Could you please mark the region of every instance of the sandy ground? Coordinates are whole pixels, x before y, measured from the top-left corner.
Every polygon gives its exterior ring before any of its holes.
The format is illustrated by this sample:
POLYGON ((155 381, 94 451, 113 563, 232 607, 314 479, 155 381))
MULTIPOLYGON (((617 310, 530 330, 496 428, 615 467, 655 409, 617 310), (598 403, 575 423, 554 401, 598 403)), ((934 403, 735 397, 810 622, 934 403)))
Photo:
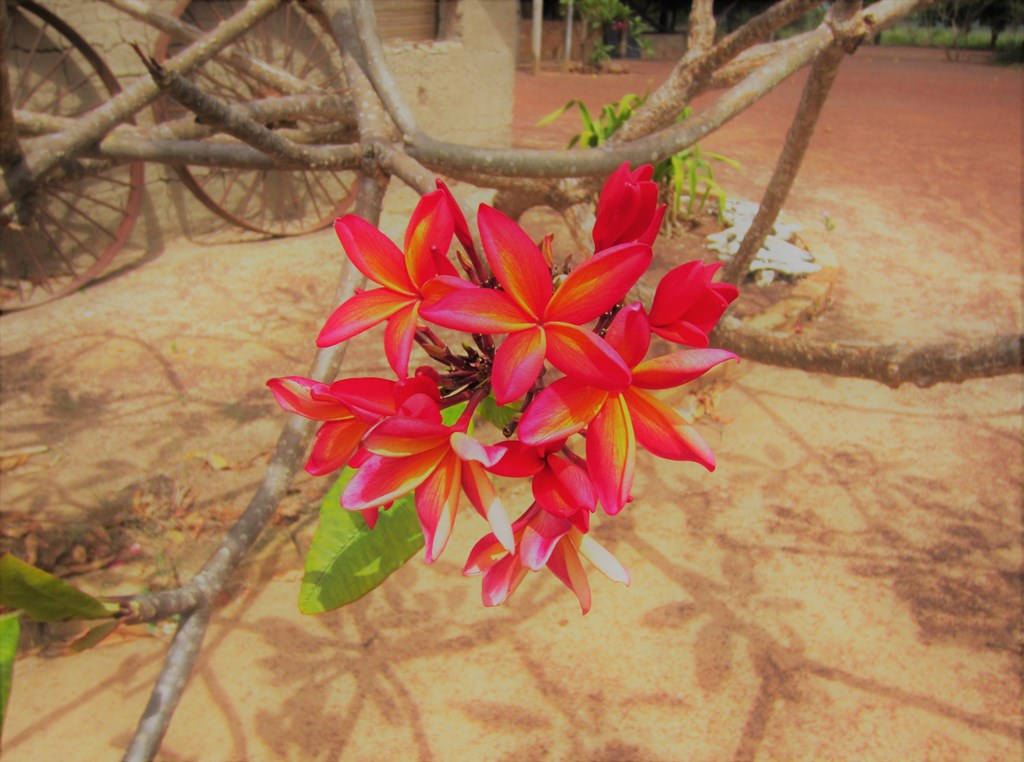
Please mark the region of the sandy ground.
MULTIPOLYGON (((466 514, 443 558, 430 569, 412 561, 375 594, 337 613, 305 618, 296 609, 302 556, 324 480, 302 479, 216 613, 202 657, 160 753, 167 760, 955 760, 1021 759, 1021 379, 1017 376, 919 390, 755 366, 720 397, 717 413, 699 424, 719 458, 716 473, 642 456, 634 504, 595 531, 633 573, 628 590, 593 574, 594 610, 582 619, 572 596, 547 574, 528 579, 509 605, 495 610, 480 606, 478 582, 458 573, 483 524, 466 514)), ((268 377, 306 372, 314 335, 330 310, 341 250, 330 231, 299 239, 214 247, 175 241, 149 263, 52 305, 2 318, 1 448, 49 447, 3 475, 4 521, 37 521, 42 542, 80 543, 87 558, 99 541, 89 528, 105 526, 113 553, 132 531, 140 552, 132 562, 71 579, 98 592, 129 592, 187 577, 251 493, 283 420, 263 386, 268 377)), ((916 341, 1021 330, 1021 70, 949 63, 933 52, 864 49, 845 64, 787 210, 819 234, 843 265, 834 306, 809 329, 830 336, 916 341), (823 231, 826 210, 836 229, 823 231)), ((19 659, 4 740, 5 761, 119 759, 145 705, 169 637, 166 628, 141 629, 81 655, 49 659, 40 652, 19 659)), ((569 125, 535 129, 536 120, 574 96, 594 106, 661 81, 666 66, 637 63, 629 76, 518 75, 516 139, 522 144, 558 143, 569 125)), ((800 76, 707 140, 706 147, 742 161, 744 171, 721 173, 727 190, 756 199, 767 179, 800 92, 800 76)), ((346 367, 353 373, 385 373, 378 349, 366 342, 354 345, 346 367)), ((383 224, 394 238, 402 233, 399 213, 383 224)), ((393 213, 410 207, 408 196, 391 202, 393 213)))

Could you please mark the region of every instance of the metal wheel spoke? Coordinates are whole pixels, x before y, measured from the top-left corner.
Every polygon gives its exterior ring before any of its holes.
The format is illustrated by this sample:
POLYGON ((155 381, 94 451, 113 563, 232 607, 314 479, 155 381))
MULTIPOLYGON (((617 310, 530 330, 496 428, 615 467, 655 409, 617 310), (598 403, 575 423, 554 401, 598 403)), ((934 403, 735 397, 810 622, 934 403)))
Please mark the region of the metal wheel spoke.
MULTIPOLYGON (((0 310, 7 311, 42 304, 75 289, 103 271, 127 239, 140 209, 143 179, 141 165, 99 165, 72 155, 68 172, 55 174, 24 201, 29 214, 23 229, 1 229, 0 268, 3 292, 0 310)), ((120 90, 117 80, 98 54, 67 23, 33 0, 20 0, 9 16, 11 34, 22 54, 13 54, 2 64, 8 67, 16 108, 47 115, 77 116, 98 107, 120 90)))

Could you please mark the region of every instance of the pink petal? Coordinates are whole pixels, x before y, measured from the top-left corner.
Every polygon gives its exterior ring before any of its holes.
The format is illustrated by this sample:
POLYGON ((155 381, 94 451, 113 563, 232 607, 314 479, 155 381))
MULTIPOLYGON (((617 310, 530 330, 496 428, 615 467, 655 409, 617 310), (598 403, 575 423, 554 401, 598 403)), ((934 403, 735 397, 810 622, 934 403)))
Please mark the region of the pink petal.
POLYGON ((331 397, 329 393, 330 389, 327 384, 303 377, 270 378, 267 383, 280 407, 287 411, 315 420, 340 420, 352 418, 353 414, 349 407, 337 399, 331 397), (319 392, 320 398, 313 397, 313 392, 319 392))
POLYGON ((384 344, 385 354, 389 364, 399 378, 403 379, 408 376, 408 365, 415 336, 418 316, 418 302, 414 302, 390 317, 387 322, 385 330, 384 344))
POLYGON ((586 449, 589 472, 597 495, 607 513, 611 515, 617 514, 629 500, 634 475, 636 452, 636 441, 629 412, 621 395, 610 395, 604 406, 588 427, 586 449))
POLYGON ((450 445, 452 449, 461 460, 479 463, 486 468, 493 466, 504 457, 506 453, 505 449, 497 445, 484 445, 474 438, 464 433, 456 431, 450 434, 450 445))
POLYGON ((367 422, 376 423, 382 416, 394 414, 396 409, 394 397, 395 381, 373 377, 358 377, 338 380, 329 386, 330 394, 338 398, 351 408, 356 415, 367 422))
POLYGON ((691 347, 702 348, 709 344, 709 339, 706 333, 690 323, 682 320, 678 320, 671 323, 651 326, 652 332, 664 339, 671 342, 691 347))
MULTIPOLYGON (((403 389, 404 394, 396 415, 412 418, 438 426, 442 425, 443 419, 439 404, 439 397, 435 386, 426 391, 421 391, 418 385, 403 389)), ((396 382, 396 388, 404 382, 396 382)))
POLYGON ((515 555, 507 555, 485 572, 482 587, 482 600, 484 605, 488 607, 500 605, 506 601, 517 588, 528 572, 515 555))
POLYGON ((370 431, 364 444, 367 450, 377 455, 392 457, 402 457, 446 445, 451 435, 451 431, 441 424, 405 416, 394 416, 382 421, 370 431))
POLYGON ((452 289, 448 294, 421 307, 421 314, 425 319, 444 327, 471 333, 488 334, 500 334, 523 330, 537 324, 506 294, 492 289, 475 287, 467 289, 452 289))
POLYGON ((326 423, 320 427, 316 434, 310 456, 305 468, 308 473, 317 476, 324 475, 340 468, 346 464, 358 448, 361 439, 369 427, 365 423, 355 420, 337 421, 326 423))
POLYGON ((529 329, 510 334, 496 350, 492 371, 492 387, 497 404, 504 405, 522 397, 533 385, 542 371, 547 344, 544 330, 534 325, 529 329))
POLYGON ((646 389, 663 389, 676 387, 698 378, 712 368, 725 361, 739 359, 734 353, 721 349, 688 349, 646 360, 635 367, 632 376, 634 386, 646 389))
POLYGON ((507 557, 509 553, 492 532, 479 539, 471 550, 461 573, 465 576, 473 576, 485 571, 493 566, 503 557, 507 557))
POLYGON ((409 456, 396 458, 372 455, 366 458, 342 493, 341 505, 350 510, 361 510, 382 505, 398 498, 419 486, 433 471, 449 451, 447 447, 440 447, 409 456))
POLYGON ((475 246, 465 217, 460 206, 448 186, 441 180, 437 178, 436 183, 437 187, 446 195, 451 211, 454 223, 454 233, 465 251, 469 253, 475 252, 475 246))
POLYGON ((591 511, 595 508, 596 497, 588 473, 582 468, 557 455, 549 455, 547 459, 547 467, 534 477, 532 486, 535 499, 545 510, 558 516, 569 518, 580 510, 591 511))
POLYGON ((461 462, 454 453, 449 453, 439 464, 432 474, 416 488, 415 501, 417 512, 425 540, 425 562, 429 564, 438 558, 446 545, 455 521, 461 490, 461 462))
POLYGON ((591 331, 565 323, 549 323, 544 326, 547 342, 546 356, 556 368, 568 376, 576 378, 600 389, 616 391, 626 388, 630 384, 631 376, 630 371, 619 354, 599 336, 591 331))
POLYGON ((374 529, 378 520, 380 508, 375 507, 373 508, 367 509, 360 512, 367 526, 370 530, 374 529))
POLYGON ((515 548, 512 526, 508 514, 486 472, 480 463, 472 461, 462 461, 462 488, 477 512, 488 521, 496 538, 507 551, 513 552, 515 548))
POLYGON ((500 212, 486 205, 481 205, 478 214, 478 222, 483 248, 494 275, 505 291, 535 322, 541 316, 552 293, 552 279, 541 252, 529 237, 517 224, 500 212))
POLYGON ((658 457, 680 461, 691 461, 699 463, 710 471, 715 469, 714 456, 706 443, 700 436, 677 412, 641 389, 631 388, 623 395, 628 406, 637 442, 647 450, 658 457))
POLYGON ((616 211, 624 205, 627 192, 627 185, 631 175, 628 162, 622 164, 608 177, 603 186, 599 197, 593 236, 596 250, 601 250, 612 244, 616 235, 619 222, 619 215, 616 211))
POLYGON ((685 320, 697 327, 705 334, 713 329, 725 311, 738 294, 736 287, 730 284, 718 283, 713 283, 685 314, 685 320))
POLYGON ((438 190, 423 196, 418 203, 407 228, 405 238, 405 262, 409 277, 417 289, 438 274, 437 260, 447 254, 454 230, 454 222, 449 204, 443 191, 438 190))
POLYGON ((638 301, 621 309, 612 321, 604 337, 605 341, 617 351, 623 359, 628 367, 632 368, 644 359, 649 347, 651 332, 650 325, 642 306, 638 301))
POLYGON ((384 288, 357 293, 339 306, 326 322, 316 340, 317 346, 326 347, 340 343, 374 326, 415 301, 412 297, 384 288))
POLYGON ((658 284, 649 314, 652 324, 661 325, 669 323, 677 319, 685 313, 707 288, 707 280, 704 273, 705 267, 703 262, 696 260, 679 266, 666 273, 658 284))
POLYGON ((391 290, 411 295, 415 292, 408 275, 403 254, 381 231, 366 221, 354 215, 347 215, 335 220, 334 227, 347 255, 359 271, 371 280, 391 290))
POLYGON ((517 440, 512 440, 500 443, 497 446, 505 450, 505 454, 492 466, 487 467, 488 471, 500 476, 511 477, 522 477, 533 476, 546 466, 546 462, 538 449, 517 440))
MULTIPOLYGON (((630 583, 630 575, 623 565, 606 549, 588 534, 578 538, 575 543, 580 553, 612 581, 624 583, 627 587, 630 583)), ((575 539, 575 532, 572 536, 575 539)))
POLYGON ((567 540, 563 540, 558 544, 547 563, 548 568, 559 579, 575 594, 581 606, 582 614, 587 614, 591 606, 591 591, 584 569, 574 546, 567 540))
POLYGON ((608 396, 607 392, 592 387, 575 379, 566 377, 555 381, 535 397, 522 416, 517 431, 520 440, 529 445, 539 445, 556 440, 563 440, 585 428, 598 413, 608 396))
POLYGON ((639 234, 636 238, 637 242, 653 246, 661 227, 667 206, 664 204, 658 206, 646 230, 639 234))
POLYGON ((524 566, 534 571, 538 571, 546 564, 558 542, 571 530, 572 524, 563 518, 555 516, 546 511, 539 511, 527 525, 523 532, 518 544, 520 559, 524 566))
POLYGON ((652 259, 652 249, 646 244, 628 243, 610 248, 589 258, 573 270, 559 286, 551 298, 544 314, 546 321, 557 321, 580 325, 595 319, 620 301, 646 270, 652 259))

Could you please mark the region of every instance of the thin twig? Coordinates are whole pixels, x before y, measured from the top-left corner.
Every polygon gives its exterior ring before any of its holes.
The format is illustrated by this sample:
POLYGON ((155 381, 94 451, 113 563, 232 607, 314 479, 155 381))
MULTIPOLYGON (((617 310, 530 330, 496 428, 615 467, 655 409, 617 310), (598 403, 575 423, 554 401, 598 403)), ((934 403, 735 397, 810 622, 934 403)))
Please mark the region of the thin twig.
MULTIPOLYGON (((707 31, 699 20, 695 38, 691 29, 691 41, 698 44, 688 50, 665 82, 651 94, 633 116, 609 141, 613 144, 634 140, 671 124, 692 98, 694 90, 709 80, 713 72, 756 43, 764 40, 774 31, 807 12, 819 0, 784 0, 771 6, 710 47, 704 47, 707 31)), ((696 4, 690 20, 698 9, 696 4)))
POLYGON ((837 42, 820 53, 813 63, 795 115, 785 139, 784 145, 757 212, 734 257, 724 268, 721 278, 724 282, 737 284, 746 276, 753 261, 770 233, 795 180, 814 133, 817 123, 846 53, 844 43, 864 31, 844 27, 857 10, 861 0, 842 0, 833 7, 824 23, 836 30, 837 42), (841 27, 845 36, 840 38, 841 27))
POLYGON ((317 146, 306 146, 295 143, 247 116, 240 110, 203 91, 183 77, 162 67, 156 60, 147 56, 136 44, 135 49, 156 84, 181 104, 197 115, 201 121, 215 126, 224 132, 281 161, 314 169, 324 169, 337 168, 332 151, 323 151, 317 146))
MULTIPOLYGON (((268 62, 253 58, 237 48, 220 51, 216 57, 223 60, 230 66, 244 73, 266 87, 272 88, 283 93, 296 94, 312 92, 318 90, 316 86, 268 62)), ((180 42, 192 43, 203 34, 201 29, 178 18, 161 12, 139 0, 102 0, 108 4, 127 14, 140 20, 180 42)))

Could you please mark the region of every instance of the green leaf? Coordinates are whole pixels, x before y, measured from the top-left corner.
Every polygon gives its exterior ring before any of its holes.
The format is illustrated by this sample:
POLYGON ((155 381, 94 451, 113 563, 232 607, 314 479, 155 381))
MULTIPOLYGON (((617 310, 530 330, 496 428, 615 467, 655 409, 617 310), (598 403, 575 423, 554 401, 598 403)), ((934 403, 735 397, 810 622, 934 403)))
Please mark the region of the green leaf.
MULTIPOLYGON (((380 512, 376 526, 371 530, 358 512, 340 507, 341 493, 356 471, 346 467, 321 504, 320 521, 305 561, 305 572, 299 595, 299 608, 302 613, 315 614, 333 610, 357 600, 377 587, 415 555, 425 544, 416 511, 412 492, 398 499, 388 510, 380 512)), ((442 420, 447 426, 455 423, 466 407, 466 402, 442 410, 442 420)))
POLYGON ((359 513, 342 508, 339 503, 341 493, 356 471, 347 467, 321 503, 320 520, 305 562, 305 573, 299 595, 299 610, 306 614, 324 613, 351 603, 376 588, 389 576, 415 555, 425 545, 411 493, 397 500, 389 510, 381 511, 375 528, 371 531, 359 513))
POLYGON ((520 411, 521 407, 521 403, 517 401, 503 406, 498 406, 495 400, 493 394, 489 394, 480 404, 477 409, 477 414, 498 428, 503 429, 510 424, 515 417, 520 411))
POLYGON ((588 111, 585 105, 582 101, 578 101, 577 103, 580 113, 581 119, 583 123, 585 133, 597 134, 595 127, 595 124, 588 111))
POLYGON ((580 102, 575 99, 571 99, 566 104, 537 122, 536 126, 544 126, 553 122, 569 109, 580 102))
POLYGON ((14 664, 20 632, 19 613, 0 614, 0 739, 2 739, 2 731, 12 685, 14 664))
POLYGON ((22 561, 8 553, 0 557, 0 605, 23 610, 28 617, 40 621, 50 621, 66 619, 93 619, 113 617, 117 607, 110 608, 98 600, 50 574, 22 561))

